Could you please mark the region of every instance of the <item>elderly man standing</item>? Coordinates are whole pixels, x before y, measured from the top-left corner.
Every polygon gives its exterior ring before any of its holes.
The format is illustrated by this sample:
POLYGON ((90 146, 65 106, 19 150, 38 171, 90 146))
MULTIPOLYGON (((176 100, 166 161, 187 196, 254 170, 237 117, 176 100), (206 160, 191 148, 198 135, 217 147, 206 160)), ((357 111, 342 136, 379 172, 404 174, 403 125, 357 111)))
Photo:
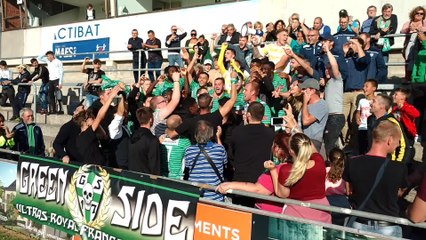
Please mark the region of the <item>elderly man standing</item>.
POLYGON ((36 125, 33 121, 33 111, 29 108, 23 108, 20 112, 20 117, 22 118, 22 122, 18 124, 14 127, 12 131, 15 132, 14 140, 15 142, 15 146, 14 150, 26 153, 35 155, 44 156, 45 152, 45 146, 42 131, 40 127, 36 125))
MULTIPOLYGON (((195 138, 197 143, 187 148, 184 156, 185 166, 189 171, 188 180, 193 182, 209 184, 214 186, 218 185, 224 181, 224 167, 227 163, 227 152, 223 146, 213 142, 212 139, 214 134, 213 127, 208 121, 200 120, 197 124, 195 132, 195 138)), ((203 191, 203 197, 213 200, 223 201, 224 197, 220 194, 213 191, 203 191)))

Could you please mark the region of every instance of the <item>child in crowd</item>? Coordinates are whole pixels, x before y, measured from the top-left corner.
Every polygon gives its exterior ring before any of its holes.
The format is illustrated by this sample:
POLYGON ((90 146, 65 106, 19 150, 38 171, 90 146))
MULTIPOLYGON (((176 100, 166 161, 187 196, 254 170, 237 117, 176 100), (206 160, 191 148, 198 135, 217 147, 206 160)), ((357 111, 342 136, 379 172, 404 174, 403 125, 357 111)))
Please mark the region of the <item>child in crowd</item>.
MULTIPOLYGON (((400 123, 404 130, 405 135, 406 135, 408 151, 410 151, 407 160, 413 159, 415 153, 414 150, 414 140, 417 135, 417 128, 415 123, 416 119, 420 117, 420 112, 412 105, 407 102, 411 92, 407 89, 402 88, 398 88, 394 90, 393 98, 394 106, 392 112, 394 116, 400 123)), ((406 164, 410 164, 407 161, 406 164)))
POLYGON ((378 85, 377 81, 373 79, 368 79, 364 84, 363 89, 365 98, 360 99, 357 110, 356 115, 356 119, 358 127, 358 146, 359 154, 363 154, 368 151, 367 130, 367 119, 371 114, 370 110, 371 108, 371 103, 375 96, 375 94, 378 85))
POLYGON ((259 21, 257 21, 256 23, 255 21, 254 28, 256 32, 255 36, 256 35, 260 37, 263 37, 264 34, 263 29, 263 24, 259 21))
MULTIPOLYGON (((348 199, 346 195, 346 182, 342 178, 344 168, 344 164, 346 160, 346 156, 342 150, 338 148, 333 148, 329 154, 329 167, 326 167, 326 172, 327 172, 325 181, 326 195, 330 205, 340 207, 347 208, 351 207, 349 203, 348 199)), ((345 215, 340 214, 332 213, 332 224, 344 225, 344 221, 345 215)))

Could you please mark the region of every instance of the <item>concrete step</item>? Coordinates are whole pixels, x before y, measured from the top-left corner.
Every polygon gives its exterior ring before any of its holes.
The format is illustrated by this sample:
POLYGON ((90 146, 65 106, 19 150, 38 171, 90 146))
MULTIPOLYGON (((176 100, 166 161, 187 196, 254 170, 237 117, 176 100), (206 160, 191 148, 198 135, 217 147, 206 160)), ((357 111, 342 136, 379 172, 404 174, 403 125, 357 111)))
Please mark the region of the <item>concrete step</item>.
MULTIPOLYGON (((59 115, 54 114, 50 115, 36 113, 36 121, 34 121, 38 124, 55 125, 59 125, 59 126, 63 124, 71 119, 71 115, 66 114, 69 112, 72 113, 74 109, 69 109, 72 107, 68 106, 64 106, 65 114, 59 115)), ((12 117, 13 113, 12 108, 10 107, 0 107, 0 112, 5 118, 7 122, 11 122, 7 121, 12 117)), ((15 121, 10 121, 13 123, 15 121)))

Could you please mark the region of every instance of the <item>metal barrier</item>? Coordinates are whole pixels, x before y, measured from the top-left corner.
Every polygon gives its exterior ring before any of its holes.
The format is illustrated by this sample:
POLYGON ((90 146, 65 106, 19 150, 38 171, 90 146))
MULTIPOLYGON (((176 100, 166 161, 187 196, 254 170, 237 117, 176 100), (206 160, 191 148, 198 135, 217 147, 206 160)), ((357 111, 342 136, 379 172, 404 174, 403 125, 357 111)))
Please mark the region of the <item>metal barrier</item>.
MULTIPOLYGON (((414 224, 407 219, 366 212, 349 209, 310 203, 289 199, 285 199, 242 191, 230 191, 232 194, 270 201, 286 204, 296 205, 320 210, 327 211, 371 219, 384 221, 393 223, 403 225, 421 228, 426 228, 426 223, 414 224)), ((295 221, 310 224, 317 225, 352 233, 359 234, 365 234, 370 236, 383 237, 383 235, 376 234, 358 230, 353 228, 324 223, 306 219, 302 219, 297 217, 289 216, 282 214, 268 212, 263 210, 250 208, 233 204, 219 202, 201 198, 200 201, 210 204, 241 211, 254 213, 275 218, 295 221)), ((165 179, 198 187, 198 188, 202 189, 215 191, 216 187, 209 185, 180 180, 175 180, 160 176, 150 175, 151 179, 165 179)), ((0 149, 0 152, 20 156, 22 153, 5 149, 0 149)))
MULTIPOLYGON (((34 122, 37 122, 37 110, 36 112, 37 104, 37 97, 38 93, 37 88, 41 85, 34 82, 30 84, 28 83, 19 83, 18 86, 32 86, 33 90, 34 89, 32 94, 33 96, 33 102, 31 108, 34 114, 34 122)), ((77 84, 65 83, 61 85, 64 86, 78 89, 79 91, 79 101, 82 101, 83 99, 83 85, 81 84, 77 84)))

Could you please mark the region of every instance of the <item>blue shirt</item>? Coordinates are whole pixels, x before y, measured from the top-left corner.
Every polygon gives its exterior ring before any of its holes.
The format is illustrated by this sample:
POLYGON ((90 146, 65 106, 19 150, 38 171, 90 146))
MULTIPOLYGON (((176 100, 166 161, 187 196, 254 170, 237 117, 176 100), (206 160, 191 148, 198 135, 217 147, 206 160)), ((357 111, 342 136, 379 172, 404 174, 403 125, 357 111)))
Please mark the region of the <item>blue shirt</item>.
POLYGON ((302 47, 300 51, 300 53, 304 58, 308 60, 313 68, 317 65, 318 57, 321 55, 322 51, 322 44, 319 40, 315 45, 311 44, 307 44, 302 47))
POLYGON ((363 33, 368 33, 370 32, 370 28, 374 18, 369 18, 363 22, 362 25, 360 32, 363 33))
POLYGON ((347 76, 344 80, 344 85, 345 83, 344 89, 347 93, 347 91, 358 90, 363 89, 364 83, 366 81, 367 77, 368 66, 369 66, 371 59, 369 54, 366 54, 363 58, 359 58, 356 56, 348 57, 344 58, 347 66, 347 76))
POLYGON ((366 54, 370 56, 371 60, 371 61, 368 67, 367 75, 367 79, 374 79, 380 83, 385 83, 387 79, 387 73, 388 73, 386 65, 382 54, 380 50, 378 49, 370 49, 366 51, 366 54))

